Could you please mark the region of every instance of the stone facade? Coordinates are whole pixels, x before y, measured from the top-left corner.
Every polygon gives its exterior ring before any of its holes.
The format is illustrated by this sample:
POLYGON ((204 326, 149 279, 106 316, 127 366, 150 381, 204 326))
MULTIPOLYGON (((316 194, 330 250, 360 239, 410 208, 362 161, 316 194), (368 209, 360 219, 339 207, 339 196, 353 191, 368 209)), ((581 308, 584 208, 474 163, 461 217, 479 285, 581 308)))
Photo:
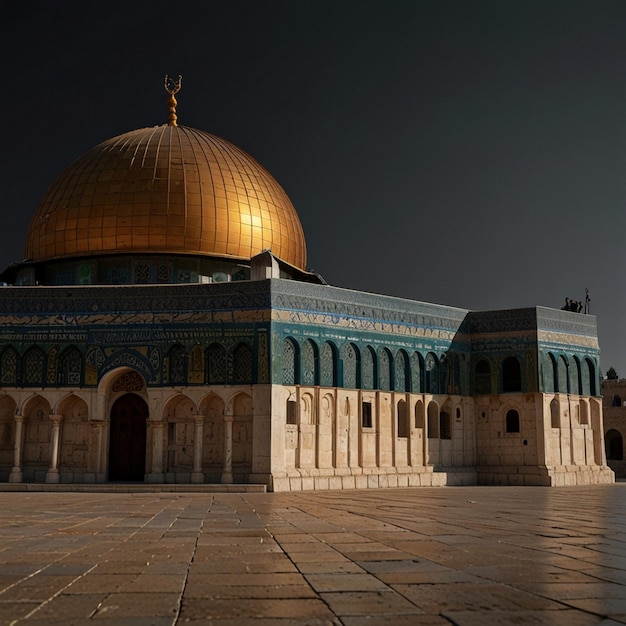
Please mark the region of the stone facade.
POLYGON ((607 462, 618 478, 626 478, 626 462, 624 458, 624 439, 626 435, 626 379, 618 380, 602 380, 605 445, 607 462))
POLYGON ((218 284, 36 287, 2 287, 0 293, 0 481, 99 483, 117 479, 159 483, 262 483, 274 490, 324 489, 457 484, 564 485, 611 482, 614 477, 605 460, 595 317, 541 308, 478 312, 275 278, 218 284))

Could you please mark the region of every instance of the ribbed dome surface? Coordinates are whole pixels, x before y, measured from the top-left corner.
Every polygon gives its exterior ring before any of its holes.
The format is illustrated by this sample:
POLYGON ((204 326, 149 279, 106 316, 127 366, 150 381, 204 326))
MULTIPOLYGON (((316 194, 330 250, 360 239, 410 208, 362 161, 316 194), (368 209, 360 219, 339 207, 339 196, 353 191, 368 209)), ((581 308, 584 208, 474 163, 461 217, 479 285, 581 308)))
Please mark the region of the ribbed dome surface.
POLYGON ((182 126, 164 125, 132 131, 103 142, 79 158, 59 176, 42 200, 29 227, 26 244, 26 258, 34 261, 127 252, 193 254, 241 259, 249 259, 265 249, 270 249, 275 256, 301 269, 306 267, 306 246, 302 227, 291 201, 275 179, 254 159, 231 143, 208 133, 182 126))

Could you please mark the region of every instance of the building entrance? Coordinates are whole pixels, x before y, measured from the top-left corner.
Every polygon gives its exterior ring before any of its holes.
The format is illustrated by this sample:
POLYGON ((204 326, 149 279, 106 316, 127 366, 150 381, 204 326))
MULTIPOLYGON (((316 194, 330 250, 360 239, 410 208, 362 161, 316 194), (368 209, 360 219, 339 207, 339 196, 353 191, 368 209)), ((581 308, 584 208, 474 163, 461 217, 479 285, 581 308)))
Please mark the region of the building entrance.
POLYGON ((135 394, 130 393, 124 395, 116 400, 111 410, 109 456, 109 481, 143 481, 145 472, 148 407, 145 401, 135 394))

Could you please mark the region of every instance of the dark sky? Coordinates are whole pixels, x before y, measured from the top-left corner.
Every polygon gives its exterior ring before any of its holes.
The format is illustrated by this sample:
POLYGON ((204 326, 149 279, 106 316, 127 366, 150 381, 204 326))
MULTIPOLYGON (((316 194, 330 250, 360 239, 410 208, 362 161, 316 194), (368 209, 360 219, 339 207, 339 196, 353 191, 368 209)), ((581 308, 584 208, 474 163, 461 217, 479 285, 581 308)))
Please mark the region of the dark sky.
POLYGON ((589 287, 592 311, 598 317, 603 373, 612 365, 626 378, 626 227, 626 3, 622 0, 435 0, 289 0, 174 0, 1 1, 0 51, 3 64, 1 189, 3 193, 0 266, 22 259, 24 239, 31 215, 51 182, 73 160, 99 142, 123 132, 168 121, 163 76, 183 74, 183 89, 178 95, 179 123, 215 133, 237 144, 265 165, 290 195, 304 225, 310 266, 334 285, 477 310, 541 305, 560 308, 566 296, 581 300, 589 287))

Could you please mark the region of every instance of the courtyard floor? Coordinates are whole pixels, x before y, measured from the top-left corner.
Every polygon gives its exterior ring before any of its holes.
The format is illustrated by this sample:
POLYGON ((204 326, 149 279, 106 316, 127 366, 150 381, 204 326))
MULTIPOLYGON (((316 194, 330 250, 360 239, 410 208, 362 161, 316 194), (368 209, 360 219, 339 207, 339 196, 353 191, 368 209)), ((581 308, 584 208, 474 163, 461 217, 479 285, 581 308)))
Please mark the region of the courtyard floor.
POLYGON ((153 625, 310 625, 333 624, 376 626, 386 624, 482 626, 532 624, 573 626, 626 624, 626 483, 567 488, 517 487, 461 487, 289 493, 0 493, 0 624, 153 625))

